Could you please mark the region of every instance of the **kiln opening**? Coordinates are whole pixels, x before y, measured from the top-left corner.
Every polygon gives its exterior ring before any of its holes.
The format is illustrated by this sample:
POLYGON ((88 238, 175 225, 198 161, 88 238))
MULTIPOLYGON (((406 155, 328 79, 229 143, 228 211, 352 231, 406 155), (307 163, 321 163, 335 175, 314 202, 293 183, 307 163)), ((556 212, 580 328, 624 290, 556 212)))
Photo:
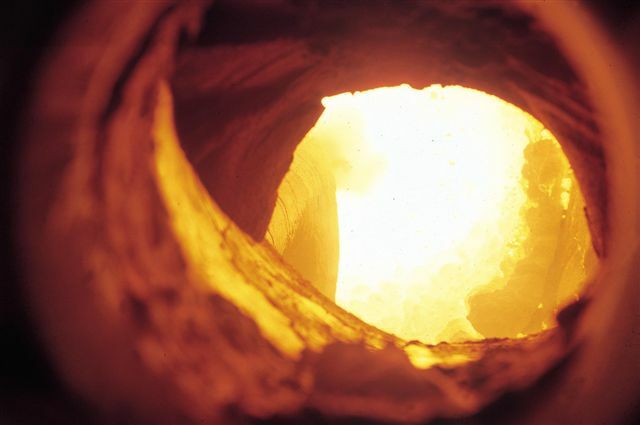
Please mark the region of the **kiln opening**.
POLYGON ((584 201, 568 161, 554 136, 535 118, 498 97, 464 87, 432 85, 420 91, 405 85, 324 97, 324 113, 296 149, 291 167, 280 186, 278 200, 265 237, 285 259, 336 303, 376 327, 405 339, 428 343, 475 340, 490 337, 520 337, 554 327, 556 310, 577 299, 583 284, 596 262, 584 213, 584 201))

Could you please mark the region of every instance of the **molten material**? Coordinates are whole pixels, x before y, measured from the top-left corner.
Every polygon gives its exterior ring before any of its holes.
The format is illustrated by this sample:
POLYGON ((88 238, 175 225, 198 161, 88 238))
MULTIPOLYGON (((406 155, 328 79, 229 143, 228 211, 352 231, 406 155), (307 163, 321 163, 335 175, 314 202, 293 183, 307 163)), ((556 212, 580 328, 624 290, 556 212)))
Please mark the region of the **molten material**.
MULTIPOLYGON (((286 181, 312 157, 320 169, 329 169, 334 178, 337 202, 339 233, 339 259, 336 302, 362 319, 399 337, 433 343, 495 336, 512 336, 539 331, 552 325, 554 310, 576 296, 587 274, 585 259, 591 258, 590 238, 583 212, 584 203, 568 163, 554 137, 536 119, 511 104, 482 92, 455 86, 431 86, 419 91, 406 85, 352 94, 347 93, 323 99, 325 112, 300 145, 286 181)), ((316 220, 326 213, 315 209, 316 220)), ((307 263, 318 261, 317 257, 309 256, 307 263)))

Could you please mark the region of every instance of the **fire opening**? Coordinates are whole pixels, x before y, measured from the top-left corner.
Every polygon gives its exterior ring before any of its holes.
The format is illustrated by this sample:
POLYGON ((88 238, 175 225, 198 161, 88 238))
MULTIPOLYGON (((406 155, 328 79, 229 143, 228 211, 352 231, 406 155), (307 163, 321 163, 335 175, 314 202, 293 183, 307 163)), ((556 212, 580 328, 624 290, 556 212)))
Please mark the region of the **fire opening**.
POLYGON ((552 327, 557 309, 578 297, 583 284, 596 262, 584 213, 584 201, 568 162, 554 136, 531 115, 495 96, 463 87, 433 85, 420 91, 404 85, 323 98, 324 113, 298 146, 289 171, 279 189, 279 197, 266 237, 291 265, 339 305, 369 323, 401 338, 429 343, 466 341, 492 337, 520 337, 552 327))

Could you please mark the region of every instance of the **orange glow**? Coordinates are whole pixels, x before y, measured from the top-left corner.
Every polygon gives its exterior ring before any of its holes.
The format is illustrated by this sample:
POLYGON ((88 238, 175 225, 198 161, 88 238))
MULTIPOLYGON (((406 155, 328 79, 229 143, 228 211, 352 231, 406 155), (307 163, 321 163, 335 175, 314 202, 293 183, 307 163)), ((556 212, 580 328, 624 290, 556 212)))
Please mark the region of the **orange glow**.
MULTIPOLYGON (((419 91, 406 85, 324 98, 325 112, 300 144, 283 188, 307 174, 311 159, 321 168, 330 170, 335 183, 324 190, 335 190, 339 231, 339 258, 336 303, 362 319, 401 338, 431 343, 523 334, 551 327, 554 309, 576 297, 588 271, 584 262, 593 256, 583 208, 584 203, 568 163, 554 137, 540 122, 511 104, 482 92, 455 86, 445 87, 434 85, 419 91), (504 295, 513 290, 528 300, 510 300, 513 317, 490 294, 504 295), (498 322, 512 320, 524 323, 516 331, 498 322), (538 321, 536 309, 543 310, 543 318, 538 321)), ((269 233, 274 241, 283 231, 282 214, 276 209, 269 233)), ((296 192, 279 193, 283 204, 296 192)), ((311 212, 318 221, 325 212, 318 208, 311 212)), ((294 197, 289 203, 308 202, 294 197)), ((317 256, 305 260, 310 263, 319 261, 317 256)))

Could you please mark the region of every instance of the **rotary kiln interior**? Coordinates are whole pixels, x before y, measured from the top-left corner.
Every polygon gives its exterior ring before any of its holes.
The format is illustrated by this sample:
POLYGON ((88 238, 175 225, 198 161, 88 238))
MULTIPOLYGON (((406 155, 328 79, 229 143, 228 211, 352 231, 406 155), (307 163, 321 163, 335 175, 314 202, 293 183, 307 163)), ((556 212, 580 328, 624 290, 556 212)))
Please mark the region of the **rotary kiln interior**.
POLYGON ((107 414, 172 423, 244 421, 273 418, 277 421, 366 419, 399 422, 471 417, 506 393, 514 394, 484 415, 501 415, 525 422, 580 420, 586 418, 625 417, 639 391, 638 370, 632 359, 638 354, 637 303, 633 256, 637 256, 637 149, 631 112, 638 106, 621 92, 634 87, 622 61, 590 15, 579 5, 351 2, 325 3, 260 2, 185 3, 89 3, 66 25, 40 69, 26 120, 20 180, 19 237, 33 319, 56 369, 70 390, 107 414), (558 314, 559 328, 533 337, 431 346, 403 342, 372 327, 338 308, 290 269, 262 241, 275 203, 276 193, 297 144, 322 112, 318 100, 327 95, 403 83, 422 88, 433 83, 462 85, 492 93, 531 113, 555 133, 572 165, 584 195, 594 248, 600 257, 600 269, 582 300, 558 314), (620 393, 603 395, 606 385, 616 385, 620 393), (595 57, 580 42, 599 52, 595 57), (606 74, 612 63, 617 75, 606 74), (627 365, 626 374, 614 365, 627 365))

